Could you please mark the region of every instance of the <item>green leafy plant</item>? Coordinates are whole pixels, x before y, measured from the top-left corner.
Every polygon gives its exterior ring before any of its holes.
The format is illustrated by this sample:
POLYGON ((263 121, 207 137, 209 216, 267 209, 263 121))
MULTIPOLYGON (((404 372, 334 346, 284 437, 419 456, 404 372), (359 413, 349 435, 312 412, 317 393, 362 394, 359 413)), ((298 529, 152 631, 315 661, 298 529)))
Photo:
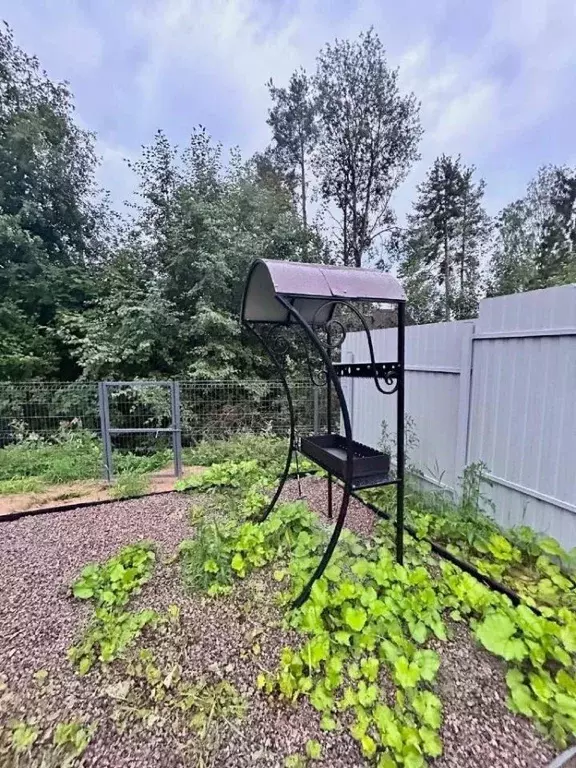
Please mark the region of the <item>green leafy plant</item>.
POLYGON ((18 755, 30 752, 33 746, 37 740, 39 735, 39 730, 37 726, 33 724, 21 721, 17 721, 12 723, 11 738, 11 746, 14 752, 18 755))
POLYGON ((118 475, 113 486, 110 488, 110 495, 114 498, 118 499, 129 498, 145 495, 150 489, 150 480, 149 476, 139 473, 131 472, 118 475))
POLYGON ((194 539, 186 540, 180 545, 179 552, 185 581, 193 588, 205 590, 212 596, 228 593, 235 578, 244 578, 255 569, 263 567, 276 559, 282 559, 295 547, 297 551, 304 551, 308 554, 319 545, 323 537, 319 530, 316 519, 301 501, 281 505, 262 523, 231 521, 223 524, 202 520, 198 526, 194 539))
POLYGON ((120 657, 141 633, 146 626, 156 626, 162 618, 154 610, 146 609, 137 613, 99 608, 95 612, 94 617, 78 643, 69 649, 68 656, 80 674, 87 674, 97 661, 106 664, 120 657))
POLYGON ((109 663, 118 658, 146 626, 156 626, 161 618, 155 611, 145 610, 135 613, 123 610, 132 596, 140 592, 141 588, 150 578, 156 557, 152 544, 147 541, 122 548, 119 553, 102 564, 89 564, 82 569, 80 576, 72 585, 72 594, 78 599, 94 601, 95 607, 93 617, 80 641, 69 649, 68 655, 80 674, 87 674, 96 662, 109 663))
POLYGON ((67 768, 75 764, 76 760, 83 754, 96 730, 96 725, 86 725, 78 721, 71 721, 59 723, 55 727, 52 740, 54 749, 53 752, 53 757, 62 768, 67 768))
POLYGON ((255 459, 237 462, 232 461, 212 465, 202 472, 188 476, 178 481, 175 485, 177 491, 205 491, 211 489, 226 487, 231 488, 247 488, 251 486, 257 481, 263 481, 261 468, 255 459))
MULTIPOLYGON (((442 704, 434 689, 441 658, 427 645, 430 638, 447 639, 444 617, 469 622, 480 645, 508 663, 509 707, 533 720, 561 746, 576 734, 576 721, 571 703, 576 642, 576 618, 571 601, 575 585, 568 568, 570 557, 551 538, 503 532, 484 512, 481 482, 485 468, 479 465, 467 470, 458 504, 445 496, 409 491, 406 508, 420 538, 433 538, 476 564, 479 569, 509 583, 543 611, 540 617, 525 605, 514 608, 507 599, 449 563, 430 560, 430 546, 423 540, 408 540, 404 566, 399 566, 393 558, 394 531, 392 525, 381 521, 368 541, 345 531, 323 578, 314 584, 309 600, 299 610, 289 613, 286 621, 305 638, 301 648, 284 648, 276 670, 258 674, 257 688, 293 703, 305 696, 319 713, 323 731, 342 729, 346 721, 366 760, 379 766, 421 766, 441 754, 442 704), (397 687, 393 706, 383 700, 382 679, 397 687)), ((325 535, 302 503, 280 506, 260 525, 235 517, 222 525, 202 520, 197 541, 184 544, 181 557, 194 582, 212 594, 229 590, 236 578, 246 578, 256 569, 275 562, 273 577, 284 590, 280 600, 288 605, 308 580, 325 535)), ((228 493, 239 509, 256 509, 265 501, 258 496, 265 484, 265 473, 218 467, 201 490, 212 490, 214 480, 230 482, 228 493)), ((389 489, 365 492, 377 505, 390 504, 389 489)), ((301 754, 286 759, 307 760, 301 754)))
POLYGON ((80 576, 72 585, 72 594, 77 598, 85 600, 92 600, 98 605, 109 609, 126 605, 132 594, 139 592, 143 584, 147 582, 150 578, 156 557, 152 543, 146 542, 141 542, 136 544, 125 547, 116 555, 103 564, 89 564, 82 569, 80 576))

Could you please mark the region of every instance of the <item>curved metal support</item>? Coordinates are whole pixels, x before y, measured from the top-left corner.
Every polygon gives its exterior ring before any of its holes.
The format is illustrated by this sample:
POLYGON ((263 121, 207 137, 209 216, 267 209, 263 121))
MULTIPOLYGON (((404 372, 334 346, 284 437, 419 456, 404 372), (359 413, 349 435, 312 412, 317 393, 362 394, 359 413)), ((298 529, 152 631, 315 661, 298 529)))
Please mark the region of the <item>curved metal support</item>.
POLYGON ((346 401, 339 378, 336 374, 330 357, 324 348, 314 330, 296 309, 281 296, 277 296, 277 300, 281 302, 305 331, 312 343, 317 349, 326 367, 327 376, 333 385, 341 407, 346 441, 346 472, 344 489, 339 514, 326 550, 313 574, 293 604, 295 608, 299 607, 308 599, 313 585, 323 574, 331 558, 340 536, 345 520, 349 503, 352 483, 352 468, 353 454, 351 421, 346 401))
POLYGON ((392 389, 386 390, 381 387, 379 378, 377 372, 374 349, 370 329, 363 314, 351 303, 344 299, 334 299, 324 303, 316 311, 315 316, 328 305, 342 305, 347 307, 359 320, 362 326, 366 336, 370 358, 370 364, 372 368, 374 384, 381 393, 387 395, 394 394, 398 388, 398 378, 392 376, 384 378, 384 382, 392 389))
POLYGON ((295 412, 292 398, 289 386, 283 369, 275 354, 264 337, 253 328, 248 322, 244 321, 245 327, 259 340, 275 366, 279 375, 286 394, 290 417, 290 431, 288 452, 285 467, 276 491, 266 509, 257 520, 257 522, 263 522, 267 518, 274 507, 282 491, 288 477, 294 450, 295 430, 295 412))

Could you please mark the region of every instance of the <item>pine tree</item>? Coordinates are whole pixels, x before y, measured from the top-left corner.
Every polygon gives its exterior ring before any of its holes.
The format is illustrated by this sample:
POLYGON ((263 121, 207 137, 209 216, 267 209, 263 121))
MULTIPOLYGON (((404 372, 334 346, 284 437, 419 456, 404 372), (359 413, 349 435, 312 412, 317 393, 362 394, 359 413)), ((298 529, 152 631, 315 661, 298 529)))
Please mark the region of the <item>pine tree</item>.
POLYGON ((536 274, 531 284, 535 287, 542 287, 569 282, 576 279, 576 173, 566 168, 556 169, 550 202, 551 210, 544 224, 542 239, 536 257, 536 274))
POLYGON ((474 316, 477 310, 480 287, 480 258, 488 238, 490 222, 482 206, 485 182, 473 180, 474 168, 463 166, 460 158, 443 155, 435 160, 423 183, 418 186, 418 197, 408 218, 408 227, 398 240, 399 273, 405 282, 416 319, 421 318, 431 322, 442 317, 446 321, 474 316))
POLYGON ((299 185, 300 206, 303 224, 306 228, 308 221, 308 201, 307 186, 308 160, 316 140, 317 131, 315 119, 316 109, 309 78, 304 70, 300 69, 292 74, 288 88, 276 87, 271 79, 267 84, 274 105, 269 111, 268 121, 273 133, 273 154, 278 167, 285 173, 288 184, 294 189, 299 185))

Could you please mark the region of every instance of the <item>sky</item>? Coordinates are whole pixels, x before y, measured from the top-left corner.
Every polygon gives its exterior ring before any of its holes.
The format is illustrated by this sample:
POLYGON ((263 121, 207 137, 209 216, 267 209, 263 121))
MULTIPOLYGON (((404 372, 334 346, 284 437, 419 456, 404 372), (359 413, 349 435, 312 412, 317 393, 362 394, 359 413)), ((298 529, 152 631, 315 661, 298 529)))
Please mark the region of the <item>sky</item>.
POLYGON ((487 185, 485 202, 489 213, 495 214, 503 205, 521 196, 540 164, 576 164, 576 0, 277 0, 8 0, 0 0, 0 16, 13 28, 18 45, 37 56, 52 78, 68 81, 75 96, 78 121, 97 134, 97 150, 102 159, 98 177, 118 205, 130 197, 136 182, 125 161, 138 157, 141 145, 150 143, 156 130, 161 127, 173 141, 184 145, 192 128, 200 123, 227 147, 238 145, 245 156, 264 148, 271 139, 266 121, 269 99, 266 83, 270 77, 281 86, 300 65, 312 72, 318 49, 336 38, 352 38, 373 25, 384 43, 390 65, 399 68, 401 88, 415 93, 420 102, 424 134, 420 159, 393 200, 397 211, 405 214, 428 167, 439 153, 460 154, 467 165, 474 164, 487 185))

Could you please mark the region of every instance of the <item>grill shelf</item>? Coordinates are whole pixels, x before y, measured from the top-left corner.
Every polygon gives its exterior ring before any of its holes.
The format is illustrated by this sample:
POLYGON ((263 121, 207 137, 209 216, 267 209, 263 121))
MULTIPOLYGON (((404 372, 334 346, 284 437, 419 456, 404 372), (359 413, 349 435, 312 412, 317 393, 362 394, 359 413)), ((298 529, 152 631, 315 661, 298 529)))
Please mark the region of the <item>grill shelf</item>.
MULTIPOLYGON (((352 465, 352 489, 356 490, 395 483, 397 479, 390 477, 390 456, 358 442, 352 441, 353 454, 352 465)), ((338 434, 329 433, 301 438, 300 450, 303 454, 334 476, 343 481, 346 481, 346 439, 338 434)))

